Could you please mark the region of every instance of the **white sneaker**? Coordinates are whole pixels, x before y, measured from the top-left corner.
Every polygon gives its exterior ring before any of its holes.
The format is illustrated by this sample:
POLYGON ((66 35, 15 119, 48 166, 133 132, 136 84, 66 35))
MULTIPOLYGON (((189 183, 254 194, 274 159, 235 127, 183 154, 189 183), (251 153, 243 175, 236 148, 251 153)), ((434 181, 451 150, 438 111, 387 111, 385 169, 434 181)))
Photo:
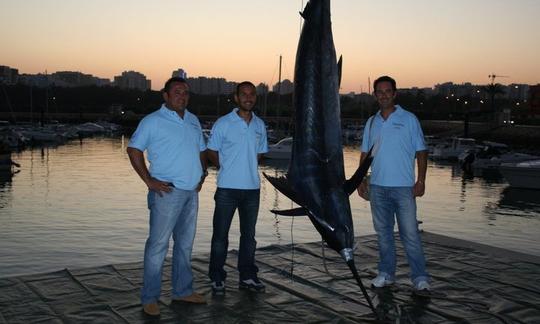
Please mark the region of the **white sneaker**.
POLYGON ((416 291, 429 291, 430 289, 430 285, 427 281, 423 280, 420 280, 414 287, 416 291))
POLYGON ((224 281, 213 281, 212 284, 212 295, 216 296, 221 296, 225 294, 225 288, 224 281))
POLYGON ((254 277, 254 278, 246 280, 241 280, 239 283, 239 289, 250 290, 256 292, 265 292, 265 285, 256 277, 254 277))
POLYGON ((386 275, 384 274, 379 274, 377 277, 372 280, 372 286, 377 288, 381 288, 394 283, 394 280, 387 279, 386 275))

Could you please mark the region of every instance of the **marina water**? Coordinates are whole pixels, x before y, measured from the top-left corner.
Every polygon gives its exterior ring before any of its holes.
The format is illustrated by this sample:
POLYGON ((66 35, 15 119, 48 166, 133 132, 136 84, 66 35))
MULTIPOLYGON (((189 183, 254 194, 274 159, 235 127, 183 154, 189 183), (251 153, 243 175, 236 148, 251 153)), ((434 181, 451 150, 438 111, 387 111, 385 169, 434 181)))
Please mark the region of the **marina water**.
MULTIPOLYGON (((127 137, 111 138, 89 138, 73 141, 57 147, 39 147, 12 154, 12 159, 21 164, 20 172, 11 177, 0 177, 0 277, 59 270, 66 268, 78 268, 141 261, 148 228, 148 212, 146 204, 146 187, 133 170, 126 153, 127 137)), ((422 230, 540 256, 540 191, 510 188, 501 175, 493 174, 476 177, 465 175, 456 164, 429 161, 426 195, 418 200, 418 212, 422 230)), ((261 203, 256 235, 258 246, 320 241, 320 237, 306 217, 277 217, 268 210, 276 208, 287 209, 293 206, 290 200, 277 192, 264 178, 261 185, 261 203)), ((215 190, 216 170, 212 168, 201 192, 197 231, 193 253, 209 253, 212 233, 213 197, 215 190)), ((350 197, 356 236, 374 234, 369 204, 354 194, 350 197)), ((344 153, 347 176, 351 176, 358 164, 359 154, 357 147, 346 147, 344 153)), ((274 176, 287 170, 287 161, 263 160, 261 170, 274 176)), ((238 218, 234 217, 230 233, 229 249, 237 249, 239 240, 238 218)))

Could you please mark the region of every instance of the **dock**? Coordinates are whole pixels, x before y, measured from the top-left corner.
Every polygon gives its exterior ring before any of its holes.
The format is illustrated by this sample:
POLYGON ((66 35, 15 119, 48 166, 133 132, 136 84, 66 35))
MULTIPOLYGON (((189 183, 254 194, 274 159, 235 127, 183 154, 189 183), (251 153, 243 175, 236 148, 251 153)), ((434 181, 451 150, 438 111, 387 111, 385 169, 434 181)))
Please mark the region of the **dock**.
POLYGON ((227 261, 226 296, 213 297, 207 275, 209 254, 193 255, 194 289, 207 297, 207 305, 196 305, 172 302, 170 298, 170 259, 164 266, 162 296, 160 300, 161 317, 153 320, 142 313, 139 297, 142 280, 142 262, 78 269, 64 269, 56 272, 0 278, 0 323, 373 323, 377 322, 400 323, 540 323, 540 257, 515 252, 447 237, 423 231, 422 237, 433 288, 429 295, 418 295, 414 293, 408 276, 409 270, 401 243, 398 238, 398 266, 395 285, 377 290, 368 286, 376 274, 378 257, 376 236, 372 235, 357 238, 358 245, 355 254, 356 265, 376 308, 380 321, 376 320, 347 266, 336 252, 322 246, 321 242, 266 246, 258 249, 256 255, 260 278, 266 285, 266 293, 255 293, 238 290, 237 251, 230 250, 227 261))

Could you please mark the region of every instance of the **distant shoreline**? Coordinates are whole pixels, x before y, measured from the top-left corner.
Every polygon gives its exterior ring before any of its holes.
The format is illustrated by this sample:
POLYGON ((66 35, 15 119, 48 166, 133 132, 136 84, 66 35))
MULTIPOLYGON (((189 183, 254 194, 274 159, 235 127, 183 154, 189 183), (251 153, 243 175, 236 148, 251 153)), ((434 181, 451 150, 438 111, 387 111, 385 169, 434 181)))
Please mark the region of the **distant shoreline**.
MULTIPOLYGON (((532 152, 540 153, 540 126, 525 125, 499 126, 492 126, 488 123, 469 122, 469 136, 480 141, 488 140, 506 144, 516 149, 532 152)), ((138 122, 144 115, 135 115, 123 120, 114 120, 110 114, 100 113, 89 113, 53 114, 49 113, 47 116, 49 120, 57 120, 61 122, 78 123, 89 121, 106 120, 112 120, 128 128, 136 126, 138 122)), ((424 131, 425 135, 434 135, 442 137, 460 136, 464 136, 464 122, 452 120, 421 120, 422 127, 424 131)), ((15 112, 14 114, 17 120, 28 122, 31 117, 34 123, 39 123, 39 113, 34 112, 31 116, 28 112, 15 112)), ((365 120, 359 119, 344 118, 343 123, 363 124, 365 120)), ((0 112, 0 120, 12 120, 12 114, 7 112, 0 112)), ((206 116, 198 116, 203 121, 216 120, 216 116, 206 116)), ((286 122, 290 122, 290 117, 280 117, 286 122)), ((275 121, 276 117, 268 117, 268 121, 275 121)))
MULTIPOLYGON (((540 126, 521 125, 501 126, 491 126, 487 123, 481 123, 471 122, 469 125, 469 133, 468 137, 473 138, 479 141, 491 141, 503 143, 508 145, 515 149, 524 150, 533 153, 540 153, 540 126)), ((443 137, 457 136, 464 137, 464 125, 463 121, 426 120, 421 122, 425 135, 435 135, 443 137)))

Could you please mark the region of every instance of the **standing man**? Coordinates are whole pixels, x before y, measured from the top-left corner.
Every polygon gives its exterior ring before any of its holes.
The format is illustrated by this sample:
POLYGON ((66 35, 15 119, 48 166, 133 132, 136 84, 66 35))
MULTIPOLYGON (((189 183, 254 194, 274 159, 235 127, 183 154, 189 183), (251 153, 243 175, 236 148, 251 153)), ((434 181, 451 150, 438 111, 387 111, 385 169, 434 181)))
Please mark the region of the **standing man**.
POLYGON ((132 166, 148 188, 148 206, 150 210, 149 235, 146 242, 144 254, 144 270, 141 297, 144 313, 155 317, 160 314, 158 303, 161 292, 162 267, 167 253, 171 234, 174 241, 172 267, 172 300, 199 304, 205 303, 204 297, 193 291, 192 285, 193 279, 191 264, 191 256, 196 227, 198 207, 198 193, 206 175, 205 144, 198 118, 186 109, 189 97, 189 86, 183 78, 173 77, 167 81, 162 91, 165 102, 160 109, 142 119, 130 141, 127 150, 132 166), (148 171, 143 153, 146 149, 150 166, 148 171))
POLYGON ((266 128, 264 122, 252 112, 256 101, 256 88, 251 82, 245 81, 237 85, 234 98, 239 107, 217 120, 212 129, 211 136, 208 143, 208 156, 211 162, 219 169, 215 197, 215 209, 213 219, 213 231, 209 269, 209 276, 212 282, 212 291, 214 295, 223 295, 225 291, 225 285, 226 273, 224 269, 228 246, 228 235, 232 219, 236 209, 238 209, 240 225, 240 241, 238 261, 238 269, 240 273, 239 289, 247 289, 258 292, 264 292, 265 288, 264 284, 260 282, 257 276, 258 269, 255 263, 255 252, 256 246, 255 231, 259 205, 260 191, 260 180, 258 170, 258 162, 262 154, 268 151, 266 128))
POLYGON ((378 237, 379 253, 380 261, 378 267, 378 276, 372 281, 372 285, 378 288, 393 284, 395 280, 396 258, 394 234, 395 219, 397 219, 400 236, 404 246, 411 271, 410 275, 415 291, 430 290, 429 276, 426 270, 426 264, 417 222, 415 197, 420 197, 424 195, 427 163, 427 152, 421 127, 419 121, 413 114, 394 104, 397 92, 395 80, 387 76, 383 76, 374 81, 374 93, 381 110, 369 118, 364 129, 361 151, 360 164, 365 159, 370 148, 373 147, 373 157, 369 189, 365 179, 358 188, 358 194, 365 199, 370 201, 374 227, 378 237), (418 165, 418 175, 415 181, 415 157, 418 165))

